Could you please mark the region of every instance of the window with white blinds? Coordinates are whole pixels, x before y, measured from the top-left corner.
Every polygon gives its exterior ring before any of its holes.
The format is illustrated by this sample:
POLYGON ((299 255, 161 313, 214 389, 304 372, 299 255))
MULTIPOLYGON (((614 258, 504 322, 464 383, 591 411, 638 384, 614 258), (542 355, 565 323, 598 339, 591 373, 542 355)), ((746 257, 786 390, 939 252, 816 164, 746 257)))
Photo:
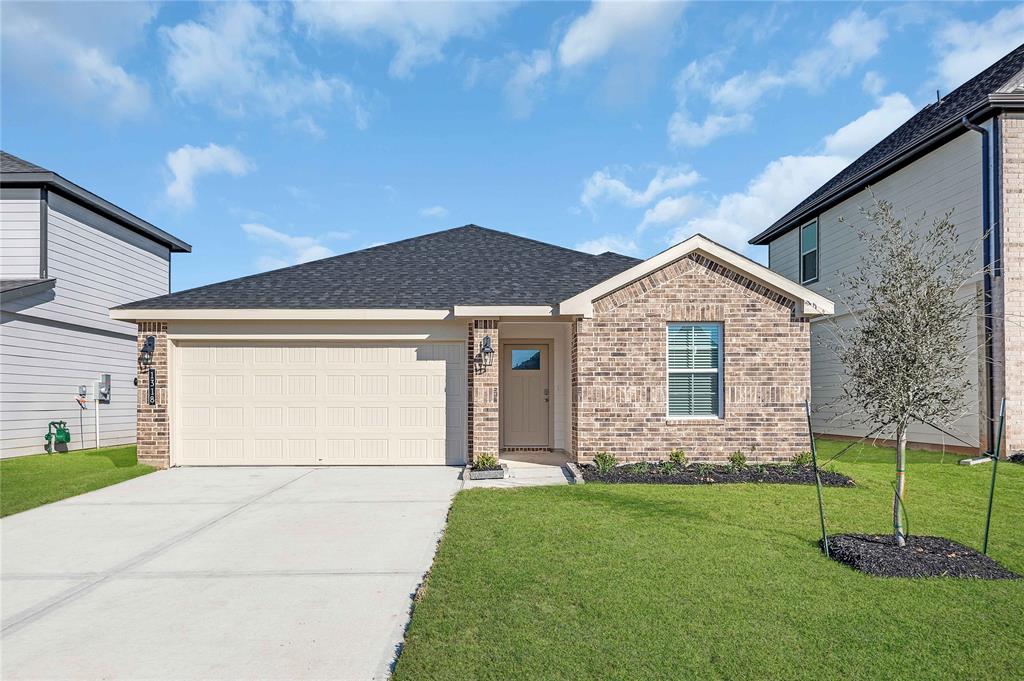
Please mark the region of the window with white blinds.
POLYGON ((669 323, 667 337, 668 391, 668 417, 721 417, 722 377, 722 326, 716 323, 669 323))

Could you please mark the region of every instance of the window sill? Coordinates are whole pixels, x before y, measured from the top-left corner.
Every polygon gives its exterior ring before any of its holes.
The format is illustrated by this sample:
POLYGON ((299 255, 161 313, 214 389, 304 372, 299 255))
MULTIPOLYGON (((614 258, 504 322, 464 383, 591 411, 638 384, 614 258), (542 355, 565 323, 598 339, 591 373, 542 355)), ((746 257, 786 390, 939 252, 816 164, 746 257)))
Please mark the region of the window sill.
POLYGON ((670 424, 675 423, 710 422, 724 422, 725 418, 718 416, 673 416, 671 417, 666 417, 666 423, 670 424))

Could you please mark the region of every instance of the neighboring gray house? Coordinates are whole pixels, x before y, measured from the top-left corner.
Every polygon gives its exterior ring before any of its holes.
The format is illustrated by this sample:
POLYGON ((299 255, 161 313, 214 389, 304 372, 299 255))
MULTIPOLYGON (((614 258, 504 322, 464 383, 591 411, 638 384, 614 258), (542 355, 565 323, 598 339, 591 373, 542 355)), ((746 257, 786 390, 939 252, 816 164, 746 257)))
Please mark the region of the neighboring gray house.
POLYGON ((171 252, 190 252, 190 245, 46 169, 0 151, 0 407, 0 457, 43 452, 49 421, 67 421, 72 437, 67 450, 96 446, 96 423, 100 428, 99 443, 104 446, 136 441, 136 325, 110 319, 109 308, 140 298, 169 293, 171 252), (96 400, 96 385, 104 374, 110 374, 109 400, 96 400), (78 401, 80 385, 87 388, 83 408, 78 401))
MULTIPOLYGON (((910 441, 920 445, 985 451, 994 446, 993 437, 1000 398, 1007 398, 1006 452, 1024 451, 1024 44, 963 85, 923 109, 750 242, 769 247, 769 268, 834 300, 838 322, 850 320, 850 311, 843 308, 842 274, 854 268, 865 251, 857 233, 868 225, 859 210, 872 202, 868 190, 913 217, 926 211, 930 219, 952 209, 962 245, 978 249, 978 273, 963 295, 982 295, 991 290, 991 324, 985 324, 985 314, 976 315, 971 343, 980 349, 972 356, 970 374, 974 386, 964 407, 965 415, 949 435, 919 424, 911 430, 910 441), (980 274, 991 263, 989 278, 980 274)), ((845 374, 833 354, 819 344, 827 328, 818 320, 812 324, 812 391, 816 414, 814 425, 816 432, 845 436, 862 436, 870 430, 837 417, 831 405, 845 374)))

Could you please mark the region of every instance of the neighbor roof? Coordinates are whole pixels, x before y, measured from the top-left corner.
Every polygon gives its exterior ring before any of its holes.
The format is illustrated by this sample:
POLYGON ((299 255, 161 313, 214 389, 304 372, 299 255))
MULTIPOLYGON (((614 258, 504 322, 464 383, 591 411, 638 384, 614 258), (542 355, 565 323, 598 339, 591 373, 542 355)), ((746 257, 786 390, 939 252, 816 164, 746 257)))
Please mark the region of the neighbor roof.
POLYGON ((0 187, 43 187, 83 204, 117 223, 168 247, 173 252, 191 252, 191 245, 123 209, 71 182, 54 172, 24 160, 5 151, 0 151, 0 187))
POLYGON ((823 210, 900 167, 898 161, 913 153, 927 153, 930 144, 941 142, 945 137, 965 131, 960 122, 964 116, 982 119, 998 108, 1024 106, 1024 87, 1021 82, 1024 68, 1024 45, 1021 45, 991 66, 936 102, 928 105, 827 182, 765 230, 750 240, 751 244, 765 244, 823 210))
POLYGON ((637 264, 641 260, 609 252, 593 255, 474 225, 468 225, 273 271, 253 275, 127 304, 114 309, 443 309, 471 305, 535 306, 553 305, 637 264))

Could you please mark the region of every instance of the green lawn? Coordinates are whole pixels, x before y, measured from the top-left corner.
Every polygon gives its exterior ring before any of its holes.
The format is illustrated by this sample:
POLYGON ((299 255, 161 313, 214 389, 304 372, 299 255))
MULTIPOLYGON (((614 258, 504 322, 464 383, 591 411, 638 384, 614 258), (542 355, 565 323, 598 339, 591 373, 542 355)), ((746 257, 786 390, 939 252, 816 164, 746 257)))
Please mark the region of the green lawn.
POLYGON ((0 460, 0 517, 27 510, 42 505, 104 487, 152 472, 155 468, 137 463, 135 445, 53 454, 41 454, 0 460))
MULTIPOLYGON (((410 626, 396 672, 396 679, 858 679, 1017 679, 1024 668, 1024 582, 985 582, 948 579, 894 580, 867 576, 827 559, 816 548, 818 525, 814 487, 774 485, 666 486, 589 484, 583 486, 467 491, 457 495, 445 535, 410 626)), ((919 452, 910 457, 907 498, 911 533, 943 535, 980 548, 990 466, 955 466, 956 456, 919 452)), ((833 464, 858 482, 854 489, 826 488, 829 531, 886 532, 890 530, 892 454, 878 448, 863 448, 833 464)), ((1024 574, 1024 467, 1001 462, 989 553, 1009 568, 1024 574)), ((819 448, 824 459, 846 445, 827 441, 819 448)))

